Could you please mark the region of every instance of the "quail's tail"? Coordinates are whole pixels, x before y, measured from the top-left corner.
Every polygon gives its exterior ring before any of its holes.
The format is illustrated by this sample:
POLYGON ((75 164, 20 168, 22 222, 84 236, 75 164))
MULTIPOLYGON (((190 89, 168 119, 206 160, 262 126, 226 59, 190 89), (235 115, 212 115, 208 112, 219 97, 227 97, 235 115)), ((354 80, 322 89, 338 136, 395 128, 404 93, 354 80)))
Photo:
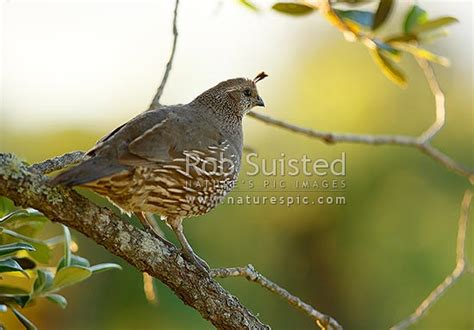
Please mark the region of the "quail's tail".
POLYGON ((57 176, 50 180, 50 184, 54 185, 75 186, 80 185, 97 180, 128 169, 128 167, 119 164, 113 163, 109 160, 101 157, 95 157, 85 161, 74 167, 63 172, 57 176))

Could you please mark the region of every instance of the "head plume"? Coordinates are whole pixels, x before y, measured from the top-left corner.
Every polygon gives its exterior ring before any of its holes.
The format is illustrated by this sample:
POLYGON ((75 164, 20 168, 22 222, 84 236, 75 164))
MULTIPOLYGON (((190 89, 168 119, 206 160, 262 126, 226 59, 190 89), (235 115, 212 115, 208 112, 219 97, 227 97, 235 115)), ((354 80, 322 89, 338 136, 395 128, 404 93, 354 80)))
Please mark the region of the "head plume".
POLYGON ((267 75, 266 73, 262 71, 262 72, 259 73, 253 80, 254 83, 256 83, 260 81, 261 80, 266 79, 264 78, 268 77, 268 73, 267 75))

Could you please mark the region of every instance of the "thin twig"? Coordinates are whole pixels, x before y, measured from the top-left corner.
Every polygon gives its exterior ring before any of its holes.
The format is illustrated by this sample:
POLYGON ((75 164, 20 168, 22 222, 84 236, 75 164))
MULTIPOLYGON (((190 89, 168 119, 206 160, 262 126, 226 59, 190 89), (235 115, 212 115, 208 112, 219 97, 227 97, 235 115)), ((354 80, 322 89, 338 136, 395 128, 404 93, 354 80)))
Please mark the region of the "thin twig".
POLYGON ((173 22, 173 40, 172 47, 169 59, 166 66, 164 75, 150 106, 149 109, 153 109, 160 106, 160 99, 163 93, 163 91, 167 82, 169 74, 171 70, 175 54, 178 36, 177 22, 178 8, 179 4, 179 0, 175 0, 175 4, 173 22))
POLYGON ((474 179, 474 171, 457 162, 439 150, 427 143, 420 142, 419 138, 403 135, 377 135, 363 134, 337 133, 321 131, 296 125, 255 112, 250 112, 248 115, 265 123, 297 133, 321 140, 326 143, 330 144, 337 143, 355 143, 373 145, 394 145, 414 147, 420 150, 450 170, 460 175, 468 177, 472 182, 474 179))
POLYGON ((64 168, 72 164, 77 163, 82 160, 84 156, 84 152, 80 151, 76 151, 68 153, 44 161, 40 163, 34 164, 30 166, 30 170, 35 172, 39 172, 43 174, 47 174, 64 168))
POLYGON ((469 269, 465 255, 465 240, 469 215, 469 211, 472 198, 472 192, 468 189, 464 195, 461 207, 461 213, 458 226, 458 231, 456 247, 456 265, 454 269, 425 299, 409 317, 391 328, 391 330, 398 330, 405 329, 420 320, 441 297, 445 292, 459 280, 462 275, 466 273, 469 269))
POLYGON ((210 273, 212 277, 224 278, 229 277, 244 277, 248 280, 256 283, 285 299, 289 304, 294 306, 305 313, 314 320, 321 329, 342 329, 342 326, 334 319, 318 311, 310 305, 304 302, 299 298, 291 294, 286 290, 282 288, 255 270, 253 266, 249 264, 245 267, 222 268, 218 269, 212 269, 210 273))
POLYGON ((419 66, 422 70, 430 88, 431 92, 435 99, 435 120, 433 124, 424 132, 420 136, 418 140, 422 144, 429 142, 437 133, 441 130, 445 123, 446 112, 445 105, 445 97, 443 92, 436 77, 434 70, 432 66, 427 60, 415 57, 419 66))

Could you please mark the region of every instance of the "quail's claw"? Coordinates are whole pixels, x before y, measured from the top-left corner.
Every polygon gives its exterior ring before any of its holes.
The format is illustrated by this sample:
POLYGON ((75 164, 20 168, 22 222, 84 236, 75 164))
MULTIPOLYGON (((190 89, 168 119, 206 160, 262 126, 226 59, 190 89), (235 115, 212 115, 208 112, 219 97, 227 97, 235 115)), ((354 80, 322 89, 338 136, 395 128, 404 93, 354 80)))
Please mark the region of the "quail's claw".
POLYGON ((205 261, 194 253, 192 250, 188 250, 182 247, 180 251, 184 258, 192 263, 201 271, 207 273, 209 272, 210 268, 206 261, 205 261))
POLYGON ((152 228, 148 227, 145 227, 144 230, 151 235, 155 237, 162 242, 162 243, 170 248, 173 247, 174 249, 175 245, 163 237, 152 228))

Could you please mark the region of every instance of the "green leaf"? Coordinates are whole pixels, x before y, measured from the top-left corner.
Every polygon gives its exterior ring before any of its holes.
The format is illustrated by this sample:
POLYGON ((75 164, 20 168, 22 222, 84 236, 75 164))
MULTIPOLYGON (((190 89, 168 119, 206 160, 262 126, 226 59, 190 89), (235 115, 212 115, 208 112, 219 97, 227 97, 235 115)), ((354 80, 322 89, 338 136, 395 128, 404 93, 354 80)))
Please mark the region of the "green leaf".
POLYGON ((397 84, 402 87, 406 87, 406 79, 403 73, 397 68, 395 66, 392 62, 377 49, 372 49, 370 52, 374 60, 386 77, 388 78, 397 84))
POLYGON ((423 24, 427 19, 427 12, 416 5, 413 5, 409 10, 405 18, 403 29, 405 33, 409 33, 412 32, 413 28, 417 25, 423 24))
POLYGON ((16 210, 7 214, 1 218, 0 219, 0 223, 3 223, 15 216, 21 214, 27 214, 27 211, 22 209, 18 210, 16 210))
POLYGON ((247 0, 238 0, 241 4, 254 11, 259 11, 258 7, 255 6, 251 1, 247 0))
POLYGON ((28 252, 32 257, 39 262, 44 263, 48 263, 51 255, 51 252, 49 248, 46 244, 39 240, 23 235, 11 230, 4 228, 0 227, 0 233, 4 234, 29 243, 35 248, 35 251, 28 252))
POLYGON ((396 35, 385 38, 385 43, 389 44, 390 42, 394 42, 398 41, 405 42, 417 41, 417 39, 416 35, 412 34, 399 34, 397 35, 396 35))
POLYGON ((373 26, 374 18, 374 14, 370 12, 365 11, 353 10, 339 10, 335 9, 336 14, 341 18, 345 20, 349 20, 354 22, 360 25, 365 27, 370 28, 373 26))
MULTIPOLYGON (((88 260, 82 257, 72 254, 71 255, 70 266, 81 266, 87 268, 91 265, 90 264, 88 260)), ((63 257, 58 264, 57 269, 58 271, 63 268, 67 267, 65 261, 65 257, 63 257)))
POLYGON ((66 298, 61 295, 57 294, 49 294, 45 297, 49 300, 54 303, 58 305, 63 309, 65 309, 67 306, 67 302, 66 298))
POLYGON ((78 283, 86 279, 92 275, 92 271, 87 268, 79 266, 72 266, 63 268, 56 273, 51 290, 58 290, 65 287, 78 283))
POLYGON ((27 330, 36 330, 37 328, 34 324, 21 313, 17 310, 15 308, 11 307, 12 310, 15 315, 20 322, 24 325, 27 330))
POLYGON ((122 270, 122 267, 120 265, 113 263, 102 263, 104 264, 99 264, 89 267, 89 271, 90 269, 93 273, 97 273, 109 270, 114 269, 122 270))
POLYGON ((392 42, 391 45, 396 48, 403 51, 410 53, 416 57, 425 59, 432 62, 445 66, 450 66, 450 61, 446 58, 432 53, 427 50, 408 43, 400 42, 392 42))
POLYGON ((6 306, 8 305, 0 304, 0 312, 7 312, 8 307, 6 306))
POLYGON ((0 261, 0 273, 17 271, 21 272, 24 275, 28 278, 29 278, 29 276, 18 263, 14 260, 10 258, 9 259, 1 260, 0 261))
POLYGON ((22 250, 33 251, 35 251, 34 247, 30 245, 31 244, 16 242, 18 243, 13 243, 4 245, 0 245, 0 256, 6 255, 15 252, 22 250))
POLYGON ((316 9, 313 7, 298 3, 286 2, 280 2, 273 5, 272 8, 273 9, 282 13, 288 14, 289 15, 293 15, 297 16, 306 15, 314 11, 316 9))
POLYGON ((13 302, 17 304, 22 307, 23 307, 27 304, 31 297, 29 292, 19 288, 8 286, 0 286, 0 303, 11 303, 13 302))
POLYGON ((9 213, 15 209, 14 202, 9 199, 5 197, 1 196, 0 197, 0 216, 4 216, 4 215, 9 213))
POLYGON ((426 21, 420 24, 413 27, 412 32, 416 34, 417 33, 421 33, 426 32, 440 28, 447 25, 453 24, 459 22, 456 18, 452 17, 442 17, 435 19, 426 21))
POLYGON ((52 286, 54 277, 53 273, 51 271, 44 269, 37 269, 37 276, 33 286, 33 294, 38 295, 44 291, 46 291, 52 286))
POLYGON ((72 241, 71 234, 68 227, 64 225, 62 225, 64 234, 65 241, 64 242, 64 266, 67 267, 71 265, 71 245, 72 241))
POLYGON ((393 0, 380 0, 379 5, 375 14, 373 21, 372 30, 374 30, 381 26, 386 20, 388 17, 393 7, 393 0))

